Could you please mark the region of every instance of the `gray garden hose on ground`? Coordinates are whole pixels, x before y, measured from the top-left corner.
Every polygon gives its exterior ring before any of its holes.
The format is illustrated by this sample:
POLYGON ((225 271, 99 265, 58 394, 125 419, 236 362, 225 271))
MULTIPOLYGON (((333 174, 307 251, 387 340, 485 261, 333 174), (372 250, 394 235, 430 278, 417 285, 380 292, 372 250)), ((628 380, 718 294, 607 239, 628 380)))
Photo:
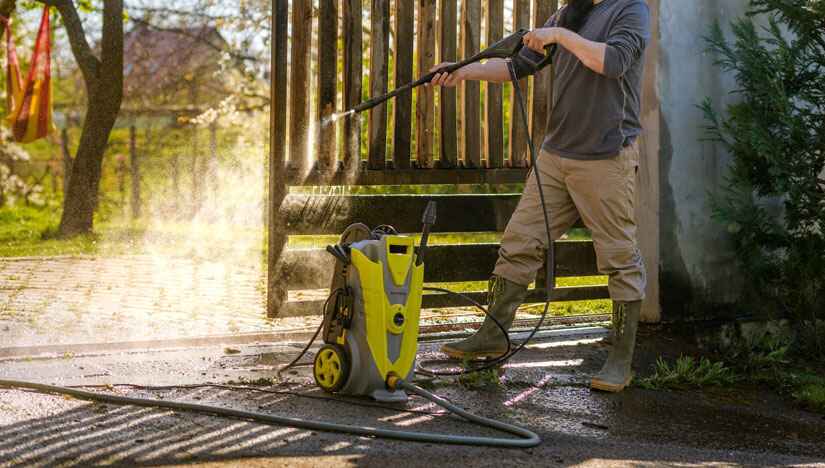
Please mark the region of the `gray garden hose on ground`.
POLYGON ((159 408, 247 420, 263 424, 292 427, 296 428, 418 442, 509 448, 528 448, 537 446, 541 441, 538 435, 527 429, 473 414, 411 383, 398 379, 396 383, 397 387, 418 395, 471 422, 481 426, 516 435, 517 439, 476 436, 468 436, 374 428, 295 418, 200 404, 175 401, 128 397, 32 382, 0 379, 0 387, 34 391, 41 393, 67 395, 75 398, 112 404, 159 408))

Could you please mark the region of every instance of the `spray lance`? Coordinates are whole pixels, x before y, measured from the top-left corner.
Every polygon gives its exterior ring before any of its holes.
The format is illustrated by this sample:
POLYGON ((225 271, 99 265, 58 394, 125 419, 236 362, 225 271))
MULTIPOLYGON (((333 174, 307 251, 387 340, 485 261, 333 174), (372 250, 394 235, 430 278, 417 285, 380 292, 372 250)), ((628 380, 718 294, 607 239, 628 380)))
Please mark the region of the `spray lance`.
MULTIPOLYGON (((437 73, 451 73, 468 65, 481 61, 495 58, 506 59, 514 57, 524 47, 523 38, 530 31, 525 29, 519 30, 493 44, 484 50, 459 62, 446 66, 425 75, 417 80, 399 87, 388 93, 363 102, 343 113, 344 116, 368 110, 394 97, 431 82, 437 73)), ((548 46, 548 52, 547 56, 531 50, 532 54, 526 54, 528 60, 533 60, 535 64, 542 65, 551 59, 553 46, 548 46)))

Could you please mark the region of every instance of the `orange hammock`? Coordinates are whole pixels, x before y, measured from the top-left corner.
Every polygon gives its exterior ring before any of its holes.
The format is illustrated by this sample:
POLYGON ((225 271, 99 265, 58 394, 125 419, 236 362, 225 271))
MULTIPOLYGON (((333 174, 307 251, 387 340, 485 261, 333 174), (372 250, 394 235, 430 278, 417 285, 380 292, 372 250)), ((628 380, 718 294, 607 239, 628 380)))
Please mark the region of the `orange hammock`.
POLYGON ((0 21, 6 24, 7 76, 7 109, 11 112, 5 119, 12 130, 14 141, 28 143, 47 136, 52 128, 52 97, 50 65, 50 17, 49 6, 44 8, 27 78, 23 81, 12 35, 10 19, 0 16, 0 21))

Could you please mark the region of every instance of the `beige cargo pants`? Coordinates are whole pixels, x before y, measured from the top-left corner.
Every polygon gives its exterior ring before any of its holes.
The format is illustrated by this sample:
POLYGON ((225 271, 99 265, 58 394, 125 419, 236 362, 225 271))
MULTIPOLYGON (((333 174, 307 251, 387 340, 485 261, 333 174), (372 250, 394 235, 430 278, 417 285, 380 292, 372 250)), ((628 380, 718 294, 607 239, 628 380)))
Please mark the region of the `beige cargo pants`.
POLYGON ((599 271, 609 277, 608 286, 611 299, 615 301, 634 301, 643 300, 646 280, 645 270, 637 244, 634 208, 634 188, 639 159, 638 143, 625 147, 617 157, 604 160, 576 160, 564 158, 542 151, 538 159, 538 167, 531 172, 518 205, 504 232, 494 274, 524 286, 532 283, 544 262, 544 251, 547 246, 546 232, 534 171, 539 169, 543 190, 551 225, 551 236, 555 240, 567 232, 580 217, 592 234, 599 271))

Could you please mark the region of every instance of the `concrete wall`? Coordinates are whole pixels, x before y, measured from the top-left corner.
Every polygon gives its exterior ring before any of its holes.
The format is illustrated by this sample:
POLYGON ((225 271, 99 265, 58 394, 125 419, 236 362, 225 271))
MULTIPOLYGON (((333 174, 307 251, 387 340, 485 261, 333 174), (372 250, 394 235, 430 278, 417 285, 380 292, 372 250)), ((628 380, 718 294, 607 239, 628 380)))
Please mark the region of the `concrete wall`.
POLYGON ((719 145, 703 141, 703 113, 697 106, 707 97, 711 98, 716 108, 722 109, 736 97, 729 93, 734 87, 735 81, 713 64, 714 57, 705 51, 705 38, 714 20, 719 21, 727 32, 730 21, 743 15, 747 4, 746 0, 659 0, 658 7, 659 48, 656 82, 659 105, 658 140, 659 188, 659 275, 661 318, 667 321, 724 316, 743 285, 739 282, 731 246, 723 226, 711 218, 710 194, 719 191, 730 158, 719 145))

